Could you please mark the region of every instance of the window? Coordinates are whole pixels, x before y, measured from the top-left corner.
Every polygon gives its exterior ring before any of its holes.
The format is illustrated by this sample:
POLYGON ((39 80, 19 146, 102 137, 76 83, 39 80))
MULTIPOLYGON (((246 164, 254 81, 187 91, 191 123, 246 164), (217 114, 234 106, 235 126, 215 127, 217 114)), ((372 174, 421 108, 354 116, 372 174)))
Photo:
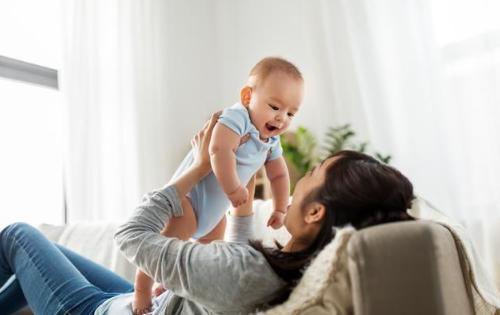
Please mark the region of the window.
POLYGON ((25 76, 40 76, 35 71, 37 66, 30 66, 29 64, 39 65, 53 72, 55 77, 61 63, 61 24, 59 0, 40 1, 32 0, 0 1, 0 58, 0 96, 0 228, 15 221, 25 221, 36 225, 42 222, 60 224, 64 219, 63 194, 62 147, 61 96, 57 88, 32 83, 22 77, 17 80, 6 74, 20 65, 25 76))
POLYGON ((9 1, 0 1, 0 55, 59 70, 62 58, 61 55, 61 41, 62 35, 61 28, 62 20, 60 12, 60 0, 46 0, 42 1, 32 0, 13 0, 9 1))

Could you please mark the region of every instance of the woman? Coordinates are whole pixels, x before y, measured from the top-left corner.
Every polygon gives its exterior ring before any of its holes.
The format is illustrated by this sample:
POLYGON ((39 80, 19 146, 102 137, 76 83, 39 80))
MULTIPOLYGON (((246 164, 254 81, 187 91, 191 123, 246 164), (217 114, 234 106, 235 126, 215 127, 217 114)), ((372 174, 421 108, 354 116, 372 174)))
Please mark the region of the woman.
MULTIPOLYGON (((240 314, 266 308, 285 300, 301 276, 303 269, 335 236, 333 228, 350 224, 357 229, 381 223, 412 219, 405 213, 413 198, 412 184, 398 171, 362 154, 348 151, 341 152, 323 161, 298 182, 284 224, 291 235, 290 241, 276 249, 265 248, 258 242, 249 242, 252 221, 251 204, 233 210, 228 219, 234 233, 229 236, 229 242, 218 241, 207 244, 188 242, 162 236, 158 233, 170 218, 183 215, 178 199, 211 170, 207 149, 213 127, 217 119, 215 114, 208 124, 195 138, 199 154, 197 161, 187 172, 170 185, 148 194, 129 220, 116 233, 115 240, 128 259, 169 290, 154 299, 153 314, 240 314)), ((25 224, 12 224, 0 233, 0 285, 15 273, 19 285, 14 295, 20 301, 24 296, 36 314, 131 314, 132 285, 110 272, 59 246, 54 245, 35 229, 25 224)), ((5 309, 9 302, 0 297, 0 309, 5 309)))

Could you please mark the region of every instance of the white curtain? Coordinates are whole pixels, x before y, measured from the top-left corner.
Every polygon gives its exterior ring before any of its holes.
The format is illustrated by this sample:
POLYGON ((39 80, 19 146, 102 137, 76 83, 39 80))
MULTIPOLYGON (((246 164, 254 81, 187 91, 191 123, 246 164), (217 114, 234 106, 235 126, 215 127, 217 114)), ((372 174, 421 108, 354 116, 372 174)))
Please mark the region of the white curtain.
POLYGON ((457 217, 467 226, 479 249, 491 274, 500 288, 500 188, 498 181, 500 174, 499 158, 500 154, 500 125, 497 121, 500 117, 500 20, 497 13, 500 12, 500 2, 491 0, 462 1, 455 4, 451 1, 443 1, 441 10, 446 12, 446 6, 456 6, 456 10, 461 13, 441 22, 449 34, 444 34, 437 38, 441 43, 441 59, 442 89, 445 95, 445 102, 441 105, 444 116, 443 123, 448 133, 445 136, 452 151, 447 160, 447 166, 452 172, 450 187, 454 202, 447 212, 457 217))
POLYGON ((189 147, 189 139, 211 112, 234 103, 252 65, 263 56, 279 55, 294 61, 303 71, 306 81, 306 99, 294 125, 308 126, 320 139, 328 126, 351 123, 361 139, 370 141, 375 150, 393 155, 392 164, 401 169, 413 182, 417 192, 468 226, 491 273, 500 284, 500 197, 496 181, 500 174, 500 145, 498 141, 500 105, 499 19, 495 19, 495 1, 357 0, 195 1, 65 0, 65 62, 62 75, 63 90, 67 100, 66 182, 69 220, 119 219, 132 210, 143 193, 166 182, 189 147), (459 9, 480 21, 463 28, 465 18, 453 18, 459 9), (464 39, 446 35, 449 30, 469 31, 472 26, 477 32, 464 39))
POLYGON ((189 139, 210 113, 220 107, 217 85, 212 81, 217 68, 212 59, 211 41, 214 34, 209 4, 199 3, 195 6, 186 2, 112 0, 108 1, 86 0, 63 1, 64 11, 64 64, 61 73, 61 89, 65 96, 65 180, 68 221, 93 220, 118 220, 130 213, 138 203, 142 194, 167 182, 177 163, 189 148, 189 139))
MULTIPOLYGON (((500 145, 498 138, 500 127, 497 121, 500 116, 500 22, 492 12, 500 12, 499 4, 492 1, 439 1, 439 7, 436 2, 417 0, 394 0, 380 1, 358 0, 322 1, 314 21, 320 20, 325 24, 317 27, 324 32, 325 49, 329 51, 324 61, 328 67, 324 79, 329 81, 337 115, 333 120, 351 122, 376 148, 393 156, 392 164, 407 174, 414 184, 417 193, 433 202, 442 210, 467 226, 490 274, 500 288, 500 193, 498 188, 500 145), (469 19, 487 25, 462 39, 464 34, 449 34, 450 30, 471 31, 462 25, 469 19), (452 14, 461 9, 465 14, 458 18, 452 14)), ((478 25, 469 21, 467 25, 472 28, 478 25)))

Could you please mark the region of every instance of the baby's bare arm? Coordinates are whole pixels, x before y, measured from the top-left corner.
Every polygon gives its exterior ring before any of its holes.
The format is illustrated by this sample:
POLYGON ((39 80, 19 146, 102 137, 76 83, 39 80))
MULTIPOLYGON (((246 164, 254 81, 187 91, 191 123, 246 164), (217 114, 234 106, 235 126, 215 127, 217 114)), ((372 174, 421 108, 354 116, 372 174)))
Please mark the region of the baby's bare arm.
POLYGON ((274 211, 279 211, 285 213, 288 205, 289 197, 290 182, 288 170, 285 161, 283 157, 279 157, 266 163, 265 166, 267 176, 271 184, 271 189, 273 197, 273 201, 274 211))
POLYGON ((218 180, 219 183, 226 194, 230 194, 238 189, 241 185, 241 184, 236 171, 236 160, 235 151, 239 145, 241 137, 229 128, 219 123, 217 123, 214 128, 209 148, 210 159, 213 171, 218 180))

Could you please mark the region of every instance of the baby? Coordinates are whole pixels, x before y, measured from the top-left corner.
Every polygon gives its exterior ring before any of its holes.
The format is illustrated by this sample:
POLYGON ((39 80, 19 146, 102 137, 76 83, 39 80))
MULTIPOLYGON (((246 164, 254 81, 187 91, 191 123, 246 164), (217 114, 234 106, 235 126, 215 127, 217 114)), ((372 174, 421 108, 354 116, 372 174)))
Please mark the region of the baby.
MULTIPOLYGON (((282 153, 279 135, 286 131, 292 119, 299 109, 303 98, 303 79, 299 70, 292 64, 284 59, 271 57, 262 60, 255 65, 251 71, 247 83, 240 91, 240 102, 224 110, 214 128, 209 148, 212 172, 197 184, 187 196, 180 196, 183 209, 183 216, 171 219, 163 231, 162 235, 184 239, 194 238, 203 243, 224 238, 225 213, 230 205, 236 208, 249 200, 249 193, 246 186, 258 170, 264 165, 271 186, 274 210, 266 224, 276 229, 282 226, 289 199, 289 174, 282 153)), ((135 286, 134 314, 142 314, 147 312, 151 304, 151 291, 152 281, 144 274, 138 270, 135 286)), ((191 150, 175 173, 173 179, 181 175, 195 160, 191 150)))

